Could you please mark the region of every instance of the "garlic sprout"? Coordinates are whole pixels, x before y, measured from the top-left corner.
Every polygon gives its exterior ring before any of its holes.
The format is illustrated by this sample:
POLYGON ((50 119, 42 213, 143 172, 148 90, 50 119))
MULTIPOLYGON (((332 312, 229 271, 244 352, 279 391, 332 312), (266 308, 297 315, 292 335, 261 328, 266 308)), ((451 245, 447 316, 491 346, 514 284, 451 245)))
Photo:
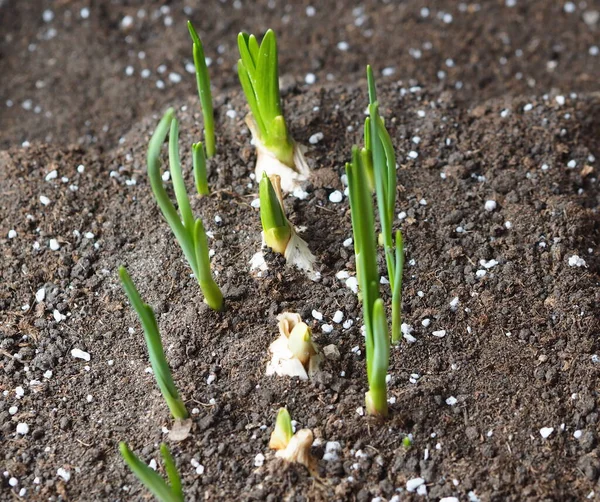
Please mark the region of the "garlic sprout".
POLYGON ((308 468, 311 473, 315 470, 316 464, 316 459, 311 455, 310 450, 314 440, 313 432, 308 429, 303 429, 298 431, 294 434, 292 429, 291 418, 287 409, 281 408, 278 413, 275 428, 270 438, 269 447, 277 451, 276 456, 286 461, 299 463, 308 468))
POLYGON ((307 272, 315 278, 314 268, 315 258, 308 247, 307 243, 302 238, 298 236, 293 226, 288 220, 283 210, 283 205, 280 182, 280 177, 276 175, 268 176, 264 172, 259 184, 260 206, 260 211, 264 243, 274 251, 284 256, 287 263, 307 272))
POLYGON ((246 118, 246 123, 250 129, 257 152, 256 176, 259 180, 265 172, 269 175, 276 174, 281 176, 283 191, 291 192, 303 181, 308 179, 310 172, 303 154, 304 149, 291 138, 283 115, 279 90, 279 75, 276 37, 273 30, 268 30, 259 46, 256 36, 243 33, 238 34, 238 45, 240 56, 238 63, 238 75, 251 112, 246 118))

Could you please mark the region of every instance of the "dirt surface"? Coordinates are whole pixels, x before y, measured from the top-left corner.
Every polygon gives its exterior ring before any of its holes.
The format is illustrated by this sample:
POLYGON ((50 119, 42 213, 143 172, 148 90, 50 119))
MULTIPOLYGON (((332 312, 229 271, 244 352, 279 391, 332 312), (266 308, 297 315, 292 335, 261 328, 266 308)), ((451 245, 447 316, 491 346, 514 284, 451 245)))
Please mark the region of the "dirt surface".
POLYGON ((0 124, 0 248, 0 500, 147 500, 147 492, 121 462, 116 445, 124 439, 144 461, 159 460, 158 446, 173 423, 151 373, 142 330, 118 283, 117 266, 125 264, 145 300, 154 307, 175 381, 194 420, 191 436, 181 443, 170 443, 189 500, 438 500, 450 496, 462 501, 599 499, 600 237, 598 162, 600 155, 599 37, 596 2, 577 5, 517 0, 476 4, 441 2, 334 4, 293 6, 218 2, 203 10, 191 3, 0 2, 0 124), (386 73, 378 77, 382 111, 397 151, 399 192, 395 225, 404 231, 407 255, 403 296, 407 337, 391 354, 389 391, 391 415, 385 423, 361 416, 366 382, 360 303, 337 273, 355 274, 348 200, 333 204, 328 195, 343 188, 342 175, 352 144, 359 143, 367 100, 363 74, 367 60, 386 73), (284 107, 294 138, 310 147, 307 157, 313 172, 306 199, 285 198, 286 210, 317 258, 322 280, 315 282, 268 254, 269 270, 262 278, 250 273, 248 261, 260 247, 260 214, 251 204, 258 194, 252 174, 255 157, 243 119, 246 108, 235 77, 235 33, 242 28, 257 32, 272 26, 279 36, 284 107), (157 208, 145 173, 146 144, 165 107, 174 105, 181 123, 181 149, 190 191, 192 187, 189 146, 201 137, 202 122, 192 76, 185 69, 190 50, 184 23, 188 16, 198 25, 206 46, 215 91, 218 155, 209 162, 210 197, 191 201, 211 235, 212 265, 227 305, 223 314, 208 310, 179 248, 157 208), (339 357, 327 358, 321 372, 310 382, 265 376, 269 345, 277 336, 276 315, 295 310, 312 326, 317 344, 337 346, 339 357), (312 453, 319 459, 318 477, 276 460, 267 445, 278 407, 287 406, 298 427, 311 427, 317 439, 312 453), (406 490, 417 477, 425 480, 419 493, 406 490), (335 455, 321 458, 330 442, 340 443, 335 455), (89 362, 72 357, 73 348, 90 353, 89 362), (331 321, 339 309, 350 326, 331 321), (321 131, 323 139, 313 146, 308 138, 321 131), (305 84, 306 73, 315 73, 316 84, 305 84), (409 434, 414 444, 406 450, 401 441, 409 434), (16 433, 20 423, 29 426, 26 435, 16 433))

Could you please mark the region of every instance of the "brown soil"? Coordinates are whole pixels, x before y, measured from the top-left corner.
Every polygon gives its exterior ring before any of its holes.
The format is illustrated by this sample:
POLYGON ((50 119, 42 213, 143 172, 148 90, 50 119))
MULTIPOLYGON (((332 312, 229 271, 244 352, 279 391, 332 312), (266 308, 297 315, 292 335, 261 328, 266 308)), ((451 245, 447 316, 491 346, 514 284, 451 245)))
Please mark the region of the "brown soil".
POLYGON ((588 12, 600 10, 593 1, 569 14, 561 2, 490 1, 477 4, 407 1, 398 6, 368 0, 360 13, 354 5, 318 6, 312 18, 300 2, 288 7, 217 2, 209 8, 192 10, 212 64, 219 154, 209 162, 211 197, 192 201, 212 235, 213 267, 227 303, 223 314, 209 310, 152 196, 144 168, 148 139, 166 105, 175 106, 181 123, 181 147, 191 190, 189 145, 200 138, 202 125, 192 76, 184 70, 190 51, 185 25, 187 1, 148 5, 113 2, 0 2, 0 122, 0 242, 3 258, 0 278, 0 498, 35 500, 146 500, 147 493, 118 457, 117 442, 125 439, 146 462, 155 459, 171 418, 152 377, 140 326, 121 289, 115 270, 124 263, 147 302, 155 309, 174 378, 195 421, 190 438, 170 445, 182 477, 187 500, 392 500, 425 500, 405 490, 407 479, 424 477, 429 500, 579 500, 599 494, 600 449, 597 445, 600 371, 600 193, 597 180, 600 137, 599 57, 593 54, 600 35, 588 12), (378 68, 395 67, 395 75, 378 77, 382 107, 398 156, 399 196, 396 225, 404 231, 407 249, 403 317, 417 341, 393 349, 390 368, 391 417, 384 423, 358 415, 367 385, 358 298, 334 275, 343 269, 354 275, 353 251, 342 244, 351 234, 348 202, 331 203, 328 194, 344 188, 340 178, 352 144, 359 142, 367 99, 363 75, 367 60, 378 68), (234 73, 236 31, 243 27, 257 33, 271 26, 278 33, 286 115, 295 139, 304 144, 319 131, 324 139, 309 149, 308 160, 314 171, 306 200, 286 197, 286 210, 318 259, 322 279, 315 283, 270 255, 270 272, 260 279, 249 272, 248 260, 260 247, 259 213, 250 205, 258 189, 251 177, 255 157, 242 119, 246 110, 234 73), (277 335, 276 314, 296 310, 312 326, 318 345, 335 344, 340 351, 310 383, 264 376, 269 344, 277 335), (300 466, 285 466, 266 447, 278 407, 286 405, 300 427, 311 427, 319 441, 312 452, 320 459, 318 479, 300 466), (339 460, 321 460, 328 440, 341 443, 339 460), (355 324, 347 329, 330 321, 337 309, 355 324), (165 63, 164 90, 156 88, 157 66, 165 63), (70 356, 74 347, 91 353, 89 363, 70 356), (30 426, 25 437, 15 433, 19 422, 30 426), (126 14, 135 18, 127 31, 120 24, 126 14), (303 84, 307 72, 316 74, 316 85, 303 84), (414 446, 405 450, 401 440, 410 433, 414 446), (55 13, 51 22, 41 19, 46 7, 55 13), (71 473, 67 482, 56 473, 59 467, 71 473), (168 79, 170 71, 183 77, 177 85, 168 79), (263 466, 254 466, 259 452, 267 456, 263 466), (46 297, 39 304, 34 295, 43 287, 46 297), (337 49, 340 40, 351 44, 348 52, 337 49), (312 317, 313 308, 325 316, 321 323, 312 317), (323 333, 322 324, 334 324, 333 333, 323 333), (51 251, 49 240, 56 239, 61 248, 51 251), (545 440, 539 429, 554 428, 545 440), (205 468, 197 474, 192 458, 205 468), (420 60, 408 53, 419 47, 420 60), (578 255, 586 265, 572 266, 578 255), (57 179, 44 179, 57 169, 57 179))

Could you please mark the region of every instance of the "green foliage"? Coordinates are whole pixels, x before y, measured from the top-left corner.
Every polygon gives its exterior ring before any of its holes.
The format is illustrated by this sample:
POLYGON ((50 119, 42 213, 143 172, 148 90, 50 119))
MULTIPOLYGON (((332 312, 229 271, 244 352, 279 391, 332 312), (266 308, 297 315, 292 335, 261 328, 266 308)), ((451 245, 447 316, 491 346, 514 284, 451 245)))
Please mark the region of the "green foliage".
POLYGON ((403 240, 400 231, 396 232, 394 244, 392 227, 397 193, 396 160, 394 151, 389 134, 379 113, 375 84, 371 67, 367 65, 367 73, 369 100, 369 112, 370 116, 365 125, 365 147, 361 153, 364 158, 363 163, 369 173, 369 159, 371 163, 370 168, 373 174, 379 217, 381 225, 383 243, 388 274, 392 292, 392 343, 398 343, 401 338, 401 289, 404 260, 403 240))
POLYGON ((379 274, 377 264, 377 252, 375 233, 373 204, 365 170, 358 147, 354 146, 352 150, 352 162, 345 165, 348 179, 351 214, 358 281, 362 299, 366 341, 365 339, 369 391, 366 395, 367 411, 371 414, 387 416, 387 389, 385 380, 389 363, 389 338, 384 307, 379 295, 379 274))
POLYGON ((157 323, 153 310, 149 305, 145 304, 125 268, 122 265, 119 269, 119 275, 124 289, 128 297, 142 324, 151 364, 155 378, 165 400, 172 414, 175 419, 184 419, 188 417, 188 413, 183 402, 180 398, 172 377, 170 369, 165 356, 157 323))
POLYGON ((223 306, 223 299, 222 294, 212 276, 204 228, 200 219, 194 219, 182 175, 178 146, 178 138, 179 132, 178 125, 173 109, 169 109, 159 123, 149 143, 147 162, 148 166, 148 173, 154 195, 163 215, 171 228, 196 278, 205 297, 206 303, 214 310, 221 310, 223 306), (163 186, 160 170, 160 151, 168 133, 169 135, 169 161, 171 177, 181 219, 163 186))
POLYGON ((386 415, 388 410, 387 403, 387 392, 385 378, 389 367, 390 340, 384 306, 379 294, 379 273, 377 265, 377 252, 373 205, 371 195, 374 185, 382 231, 381 235, 392 293, 392 326, 391 339, 395 343, 401 339, 401 296, 404 259, 404 248, 402 234, 398 229, 393 236, 392 228, 396 198, 396 164, 394 151, 390 137, 379 114, 375 83, 372 72, 368 65, 367 73, 369 100, 369 116, 365 122, 364 134, 365 146, 361 149, 353 146, 351 163, 346 164, 349 187, 351 212, 358 281, 362 299, 366 334, 366 350, 369 391, 366 396, 367 411, 371 414, 386 415))
POLYGON ((240 56, 238 63, 238 75, 253 117, 257 127, 260 141, 283 163, 293 168, 294 164, 293 156, 294 148, 293 142, 289 135, 282 111, 279 89, 278 62, 276 37, 274 31, 269 29, 264 36, 260 47, 255 36, 242 33, 238 34, 238 45, 240 56))
POLYGON ((291 416, 286 408, 280 408, 277 415, 275 428, 276 434, 280 436, 285 440, 287 445, 294 434, 293 429, 291 421, 291 416))
POLYGON ((205 132, 206 154, 209 158, 214 156, 215 152, 215 143, 214 116, 212 98, 210 86, 210 80, 204 52, 203 45, 198 35, 191 22, 187 21, 188 29, 193 42, 192 51, 193 49, 193 57, 196 73, 197 85, 204 121, 205 132))
POLYGON ((165 482, 161 476, 138 458, 129 448, 125 442, 120 442, 118 447, 123 458, 131 470, 148 490, 161 502, 184 502, 184 497, 180 477, 173 459, 166 445, 161 443, 160 450, 164 462, 167 475, 170 485, 165 482))

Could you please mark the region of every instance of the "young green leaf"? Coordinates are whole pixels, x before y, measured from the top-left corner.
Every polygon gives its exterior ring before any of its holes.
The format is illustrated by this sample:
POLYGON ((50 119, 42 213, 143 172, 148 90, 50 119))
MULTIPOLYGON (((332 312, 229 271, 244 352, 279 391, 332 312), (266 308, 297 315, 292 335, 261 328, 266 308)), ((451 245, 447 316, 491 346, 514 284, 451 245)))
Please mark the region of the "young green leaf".
POLYGON ((179 210, 182 217, 183 223, 188 233, 194 230, 194 219, 182 174, 179 153, 179 131, 177 119, 173 118, 170 129, 169 138, 169 161, 171 177, 179 210))
POLYGON ((276 420, 276 424, 270 438, 269 447, 272 449, 279 450, 284 449, 288 446, 289 442, 293 436, 293 431, 290 414, 286 408, 280 408, 276 420))
POLYGON ((118 447, 123 458, 131 470, 148 490, 161 502, 183 502, 184 498, 179 477, 172 458, 165 444, 161 445, 161 453, 166 463, 165 451, 168 456, 170 464, 166 466, 167 472, 172 485, 170 487, 160 476, 160 475, 139 459, 129 448, 125 442, 120 442, 118 447), (179 485, 173 484, 174 476, 179 480, 179 485))
POLYGON ((276 252, 284 255, 292 233, 291 227, 283 211, 279 197, 269 177, 264 173, 259 185, 260 213, 265 243, 276 252))
POLYGON ((193 163, 193 170, 196 188, 199 195, 208 195, 210 191, 208 185, 206 167, 206 162, 203 145, 199 142, 192 145, 193 163))
POLYGON ((180 398, 172 377, 164 352, 158 327, 154 313, 151 307, 143 302, 140 295, 125 268, 122 265, 119 269, 119 274, 124 290, 139 318, 142 325, 152 367, 157 383, 172 414, 175 419, 184 419, 188 417, 188 413, 183 402, 180 398))
POLYGON ((374 415, 386 416, 388 411, 386 381, 386 377, 389 365, 389 349, 390 341, 383 302, 379 297, 374 303, 372 316, 373 318, 372 333, 373 339, 373 349, 371 369, 368 373, 369 391, 366 396, 367 413, 374 415))
POLYGON ((194 238, 198 268, 198 274, 197 279, 205 297, 206 303, 214 310, 221 311, 223 303, 223 296, 218 286, 213 279, 210 267, 210 262, 209 253, 205 230, 201 220, 198 218, 195 223, 194 238))
POLYGON ((180 500, 183 500, 183 491, 182 486, 181 479, 178 472, 173 458, 166 444, 162 443, 160 446, 160 452, 164 462, 165 468, 172 492, 176 497, 180 497, 180 500))
POLYGON ((404 262, 405 257, 404 252, 403 236, 400 230, 397 230, 395 238, 395 255, 395 270, 396 274, 394 280, 392 292, 392 343, 399 343, 402 335, 401 328, 402 300, 401 296, 404 262))
POLYGON ((209 158, 214 156, 215 152, 215 144, 214 115, 209 75, 202 43, 192 23, 188 20, 188 29, 193 42, 193 56, 196 73, 197 84, 199 97, 204 120, 205 133, 206 153, 209 158))

